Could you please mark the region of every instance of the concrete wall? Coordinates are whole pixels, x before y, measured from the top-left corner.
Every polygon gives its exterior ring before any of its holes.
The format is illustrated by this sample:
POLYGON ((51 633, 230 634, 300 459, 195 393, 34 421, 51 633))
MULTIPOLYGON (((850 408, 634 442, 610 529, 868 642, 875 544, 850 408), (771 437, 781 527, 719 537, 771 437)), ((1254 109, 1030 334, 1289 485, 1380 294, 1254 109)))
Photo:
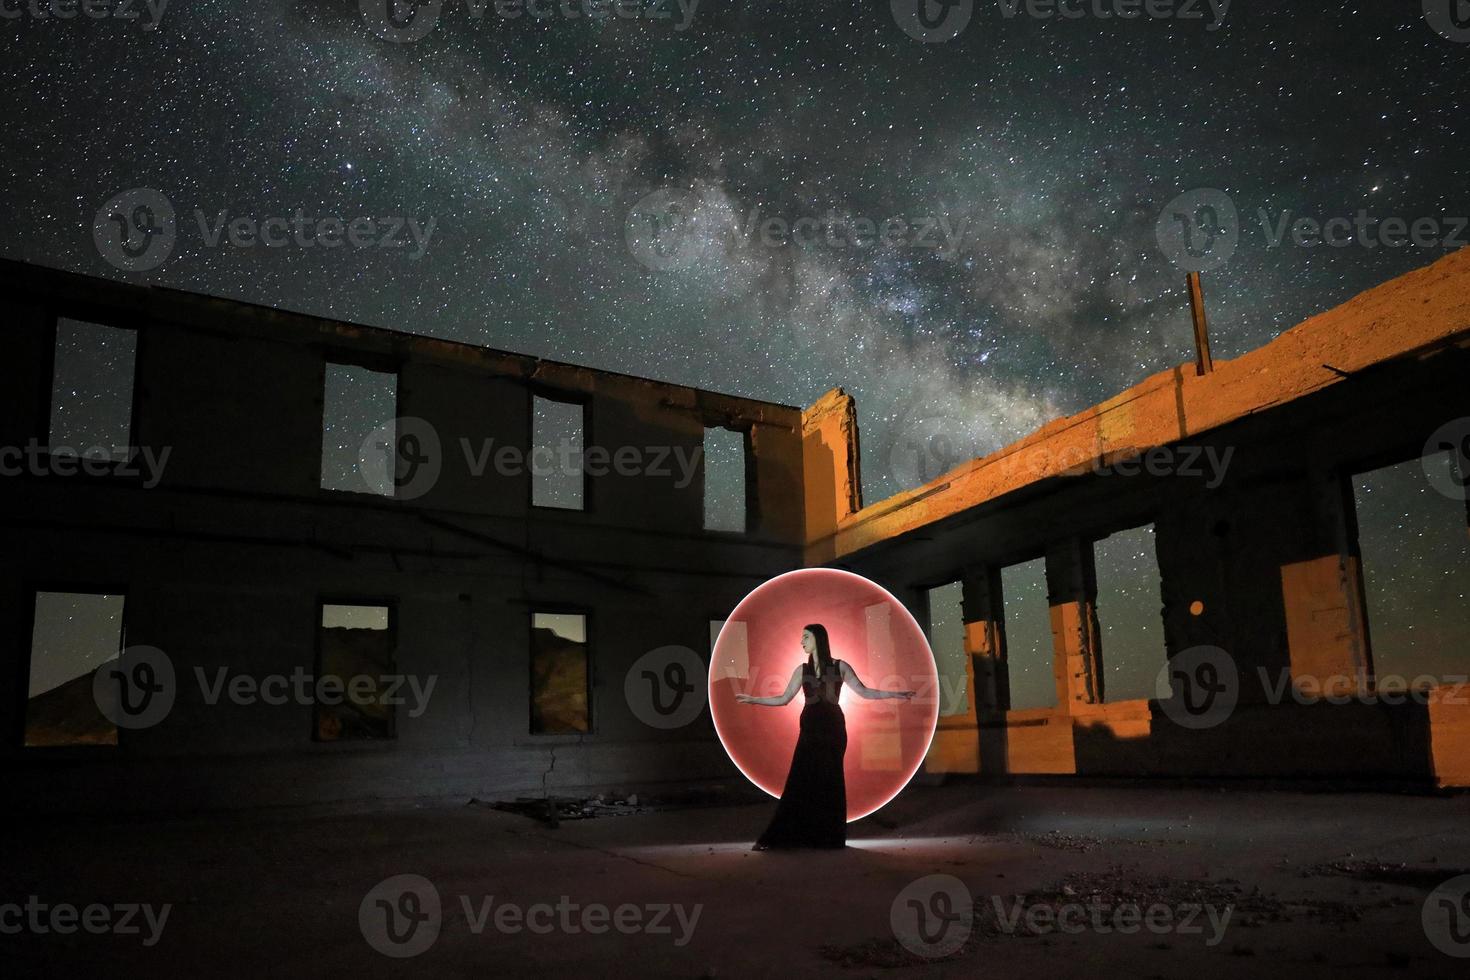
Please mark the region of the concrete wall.
POLYGON ((10 799, 42 808, 228 805, 447 794, 503 799, 521 793, 739 777, 716 742, 707 717, 685 730, 661 731, 639 721, 623 695, 624 676, 638 656, 675 643, 708 658, 709 620, 722 617, 756 584, 800 564, 803 537, 801 413, 797 409, 493 351, 160 290, 114 284, 13 264, 0 265, 0 445, 46 442, 54 320, 60 315, 137 329, 134 442, 171 453, 161 484, 145 489, 136 478, 30 475, 0 478, 7 560, 0 564, 0 726, 10 799), (127 642, 162 648, 179 671, 178 700, 164 723, 120 733, 118 747, 22 748, 33 591, 95 587, 126 590, 127 642), (528 475, 472 474, 461 458, 460 439, 528 448, 532 393, 551 393, 585 401, 588 446, 696 450, 707 424, 750 432, 748 533, 704 532, 701 474, 681 488, 677 472, 592 477, 585 513, 532 508, 528 475), (314 670, 319 601, 385 602, 397 610, 397 670, 438 681, 427 712, 415 719, 399 708, 395 740, 316 743, 310 705, 207 704, 194 671, 262 676, 314 670), (444 447, 444 470, 430 491, 412 500, 320 489, 324 371, 328 360, 354 361, 398 371, 398 414, 430 422, 444 447), (529 636, 531 611, 570 608, 588 614, 592 656, 592 734, 529 735, 529 636))
POLYGON ((1277 704, 1256 674, 1283 671, 1293 680, 1337 676, 1372 690, 1374 671, 1350 485, 1353 473, 1417 457, 1438 425, 1470 413, 1470 249, 1370 292, 1201 377, 1189 366, 1164 371, 1107 401, 910 492, 863 506, 857 405, 837 388, 806 411, 437 340, 0 263, 0 448, 45 439, 55 317, 72 316, 138 330, 134 442, 172 455, 158 487, 119 477, 18 476, 0 479, 0 513, 9 547, 1 568, 0 760, 17 805, 51 809, 235 805, 442 794, 487 797, 738 777, 707 721, 669 732, 644 725, 622 694, 630 664, 650 649, 676 643, 708 656, 708 626, 764 579, 803 564, 837 564, 877 579, 923 619, 925 588, 963 581, 969 708, 942 719, 927 764, 930 772, 1369 779, 1470 786, 1470 706, 1464 692, 1438 690, 1429 704, 1277 704), (163 648, 182 672, 177 705, 162 725, 121 733, 116 748, 22 749, 33 591, 92 587, 126 590, 128 642, 163 648), (531 508, 528 475, 474 475, 464 466, 459 443, 528 446, 533 394, 583 401, 589 446, 693 449, 715 424, 748 433, 748 533, 704 532, 700 476, 682 488, 669 476, 611 474, 591 480, 583 513, 531 508), (396 609, 398 670, 437 681, 429 712, 399 716, 393 740, 316 743, 309 705, 205 704, 194 671, 281 675, 314 667, 319 602, 384 602, 396 609), (1225 649, 1239 672, 1238 707, 1219 723, 1191 729, 1169 714, 1171 699, 1111 700, 1094 543, 1106 534, 1154 524, 1164 660, 1178 667, 1203 646, 1225 649), (405 500, 319 489, 324 365, 344 360, 398 372, 398 415, 426 419, 442 442, 445 469, 423 497, 405 500), (593 732, 585 736, 529 734, 530 613, 536 609, 578 609, 591 618, 593 732), (1045 556, 1056 708, 1012 710, 1000 568, 1045 556), (1117 470, 1158 448, 1232 455, 1222 481, 1117 470))
POLYGON ((808 544, 807 558, 864 573, 895 590, 913 592, 956 580, 963 581, 971 709, 942 721, 927 763, 930 772, 1344 778, 1465 786, 1470 752, 1470 687, 1441 685, 1425 703, 1390 704, 1368 697, 1304 704, 1271 689, 1281 679, 1334 696, 1375 692, 1370 624, 1367 620, 1351 483, 1354 474, 1421 456, 1430 434, 1470 410, 1470 250, 1465 250, 1300 325, 1264 347, 1197 377, 1193 365, 1161 373, 1116 397, 925 485, 852 514, 808 544), (1094 542, 1116 531, 1154 524, 1163 644, 1159 666, 1196 664, 1201 646, 1223 649, 1238 672, 1238 707, 1217 723, 1196 728, 1176 723, 1160 699, 1109 701, 1106 689, 1109 650, 1099 634, 1094 542), (997 583, 1001 567, 1045 554, 1057 708, 1011 711, 1005 645, 1005 604, 997 583), (1232 454, 1222 482, 1149 473, 1137 463, 1161 447, 1177 461, 1195 450, 1232 454))

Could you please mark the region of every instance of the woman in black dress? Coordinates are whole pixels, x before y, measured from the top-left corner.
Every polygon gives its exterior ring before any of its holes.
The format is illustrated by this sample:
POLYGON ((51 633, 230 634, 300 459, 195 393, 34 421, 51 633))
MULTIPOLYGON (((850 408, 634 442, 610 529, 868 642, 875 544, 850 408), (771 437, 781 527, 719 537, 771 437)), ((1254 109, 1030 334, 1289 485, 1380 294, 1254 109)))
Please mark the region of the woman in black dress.
POLYGON ((800 688, 806 699, 800 718, 800 731, 787 781, 771 823, 755 845, 756 850, 803 847, 841 848, 846 846, 846 802, 844 764, 847 735, 844 715, 837 701, 844 683, 860 696, 869 699, 911 699, 914 691, 884 691, 868 688, 845 661, 832 659, 827 631, 820 623, 804 627, 801 642, 807 659, 795 669, 783 694, 774 697, 736 696, 740 703, 770 706, 786 706, 800 688))

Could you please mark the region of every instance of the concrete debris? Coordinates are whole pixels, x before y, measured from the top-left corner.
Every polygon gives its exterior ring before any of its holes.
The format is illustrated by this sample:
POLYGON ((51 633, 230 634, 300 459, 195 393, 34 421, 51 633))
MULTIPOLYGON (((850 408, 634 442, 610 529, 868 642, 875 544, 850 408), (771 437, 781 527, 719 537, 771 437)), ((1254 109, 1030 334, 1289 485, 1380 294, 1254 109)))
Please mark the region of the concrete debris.
POLYGON ((598 795, 587 798, 563 797, 518 797, 513 801, 486 801, 471 799, 468 805, 484 807, 524 815, 555 829, 563 821, 590 819, 609 816, 629 815, 644 812, 646 807, 641 805, 637 793, 622 797, 598 795))

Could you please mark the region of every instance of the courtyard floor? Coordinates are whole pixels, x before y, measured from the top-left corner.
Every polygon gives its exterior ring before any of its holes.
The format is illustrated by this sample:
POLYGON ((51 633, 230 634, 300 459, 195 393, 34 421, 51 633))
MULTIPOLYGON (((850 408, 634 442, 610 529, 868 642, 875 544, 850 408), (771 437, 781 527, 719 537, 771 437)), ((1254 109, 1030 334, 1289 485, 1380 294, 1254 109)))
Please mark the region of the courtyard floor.
POLYGON ((747 977, 826 974, 841 977, 979 976, 1116 977, 1465 977, 1470 955, 1470 902, 1460 892, 1431 893, 1470 868, 1470 797, 1125 786, 984 786, 971 783, 911 788, 875 817, 855 824, 845 852, 751 853, 750 844, 774 809, 771 803, 668 809, 546 826, 522 816, 464 803, 245 812, 168 818, 65 819, 7 825, 0 883, 0 970, 5 976, 212 977, 540 976, 747 977))

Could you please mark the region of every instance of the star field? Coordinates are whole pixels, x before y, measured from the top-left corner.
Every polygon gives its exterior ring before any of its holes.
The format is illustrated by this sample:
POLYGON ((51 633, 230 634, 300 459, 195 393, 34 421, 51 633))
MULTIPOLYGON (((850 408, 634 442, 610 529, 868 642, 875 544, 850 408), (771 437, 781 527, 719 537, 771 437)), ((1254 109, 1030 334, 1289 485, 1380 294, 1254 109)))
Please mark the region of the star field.
POLYGON ((356 4, 319 1, 249 3, 174 0, 151 30, 133 21, 18 17, 0 22, 8 37, 0 74, 12 96, 0 159, 0 255, 99 275, 117 276, 803 405, 836 384, 858 397, 867 499, 876 500, 1192 357, 1183 274, 1155 240, 1155 223, 1168 201, 1194 187, 1224 190, 1240 209, 1239 252, 1205 279, 1216 357, 1232 357, 1368 287, 1439 258, 1446 249, 1272 246, 1259 212, 1326 219, 1358 212, 1441 220, 1470 212, 1464 114, 1470 47, 1435 33, 1417 3, 1234 3, 1216 31, 1197 21, 1008 18, 983 0, 958 38, 926 45, 903 33, 884 2, 702 2, 683 31, 674 20, 498 19, 451 0, 424 39, 400 44, 378 38, 356 4), (965 234, 949 246, 772 244, 725 234, 687 270, 651 270, 630 254, 625 229, 635 202, 663 188, 694 196, 703 212, 739 227, 756 218, 946 219, 965 234), (240 247, 208 240, 221 220, 296 216, 435 219, 422 259, 403 248, 240 247), (135 186, 161 190, 178 210, 178 241, 164 264, 146 273, 121 273, 99 254, 90 234, 99 206, 135 186))

